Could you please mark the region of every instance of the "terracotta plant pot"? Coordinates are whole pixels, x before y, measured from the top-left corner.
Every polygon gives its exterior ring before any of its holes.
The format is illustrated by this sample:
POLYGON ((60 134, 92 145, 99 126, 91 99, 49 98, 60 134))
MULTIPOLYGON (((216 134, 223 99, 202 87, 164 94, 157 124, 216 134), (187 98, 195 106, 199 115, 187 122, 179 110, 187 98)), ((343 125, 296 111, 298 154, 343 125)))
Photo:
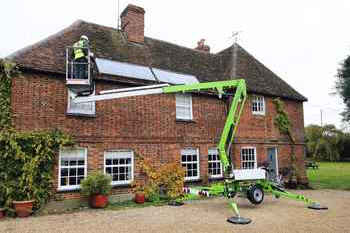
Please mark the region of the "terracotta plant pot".
POLYGON ((141 192, 139 192, 135 194, 135 202, 139 204, 143 204, 145 201, 145 193, 141 192))
POLYGON ((31 200, 27 201, 13 201, 14 208, 18 217, 27 217, 34 211, 32 211, 34 200, 31 200))
POLYGON ((106 207, 106 206, 108 203, 108 197, 107 195, 103 195, 97 194, 99 195, 94 195, 90 196, 89 201, 90 207, 95 208, 102 208, 106 207))
POLYGON ((5 209, 4 208, 0 208, 0 219, 4 218, 5 216, 5 209))

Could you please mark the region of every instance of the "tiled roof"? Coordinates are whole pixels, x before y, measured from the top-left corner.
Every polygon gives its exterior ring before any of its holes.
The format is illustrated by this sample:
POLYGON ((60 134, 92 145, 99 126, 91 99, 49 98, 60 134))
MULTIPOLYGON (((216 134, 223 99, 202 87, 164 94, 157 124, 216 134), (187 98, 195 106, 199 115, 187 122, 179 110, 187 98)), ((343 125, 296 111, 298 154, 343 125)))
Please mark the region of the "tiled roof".
POLYGON ((80 38, 83 34, 89 37, 91 50, 97 57, 117 61, 148 66, 181 73, 190 74, 196 76, 200 82, 206 81, 227 80, 234 75, 247 81, 248 91, 263 94, 282 97, 300 101, 304 101, 307 99, 296 91, 237 44, 215 54, 195 50, 152 38, 145 37, 145 44, 141 44, 129 43, 123 33, 113 28, 78 20, 67 28, 31 46, 20 50, 9 56, 22 67, 39 70, 60 73, 65 73, 65 52, 66 46, 70 46, 80 38), (234 63, 238 66, 233 67, 234 63))

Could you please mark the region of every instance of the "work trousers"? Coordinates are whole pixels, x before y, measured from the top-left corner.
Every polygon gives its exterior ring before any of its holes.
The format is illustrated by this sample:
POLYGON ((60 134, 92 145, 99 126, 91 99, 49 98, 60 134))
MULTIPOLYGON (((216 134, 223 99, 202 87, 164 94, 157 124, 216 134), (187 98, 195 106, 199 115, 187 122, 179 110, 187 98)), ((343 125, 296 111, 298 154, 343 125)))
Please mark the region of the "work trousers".
POLYGON ((74 79, 87 79, 88 77, 88 60, 84 57, 82 57, 75 60, 74 61, 74 79))

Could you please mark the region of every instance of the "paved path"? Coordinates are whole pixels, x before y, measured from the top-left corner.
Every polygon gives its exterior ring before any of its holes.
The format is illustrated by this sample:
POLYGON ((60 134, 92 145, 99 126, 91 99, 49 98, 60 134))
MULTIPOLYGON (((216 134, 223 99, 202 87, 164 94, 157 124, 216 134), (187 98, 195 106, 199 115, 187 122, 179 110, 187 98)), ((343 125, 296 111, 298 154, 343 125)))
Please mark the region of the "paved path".
POLYGON ((0 222, 0 232, 41 232, 45 233, 56 232, 81 232, 85 233, 94 232, 101 232, 105 233, 114 232, 140 232, 144 233, 192 232, 208 233, 241 232, 314 232, 321 233, 350 232, 350 191, 343 191, 324 190, 320 191, 304 191, 298 192, 320 201, 329 207, 329 211, 315 211, 308 209, 300 202, 284 199, 275 199, 271 196, 266 196, 263 204, 259 206, 254 206, 244 199, 238 199, 242 216, 250 217, 253 221, 250 225, 232 225, 225 220, 233 214, 228 209, 226 200, 221 198, 199 201, 179 207, 172 207, 168 206, 140 208, 115 211, 91 210, 70 214, 44 216, 40 217, 32 217, 24 219, 7 219, 0 222))

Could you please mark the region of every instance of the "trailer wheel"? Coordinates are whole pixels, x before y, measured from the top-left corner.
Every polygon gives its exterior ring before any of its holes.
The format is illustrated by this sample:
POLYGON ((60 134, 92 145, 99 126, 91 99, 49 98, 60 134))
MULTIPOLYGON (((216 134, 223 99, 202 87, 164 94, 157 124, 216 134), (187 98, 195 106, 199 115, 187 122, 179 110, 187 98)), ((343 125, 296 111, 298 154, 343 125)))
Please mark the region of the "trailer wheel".
POLYGON ((247 196, 249 201, 253 204, 257 205, 262 203, 264 198, 264 193, 263 189, 260 186, 254 185, 248 190, 247 196))

